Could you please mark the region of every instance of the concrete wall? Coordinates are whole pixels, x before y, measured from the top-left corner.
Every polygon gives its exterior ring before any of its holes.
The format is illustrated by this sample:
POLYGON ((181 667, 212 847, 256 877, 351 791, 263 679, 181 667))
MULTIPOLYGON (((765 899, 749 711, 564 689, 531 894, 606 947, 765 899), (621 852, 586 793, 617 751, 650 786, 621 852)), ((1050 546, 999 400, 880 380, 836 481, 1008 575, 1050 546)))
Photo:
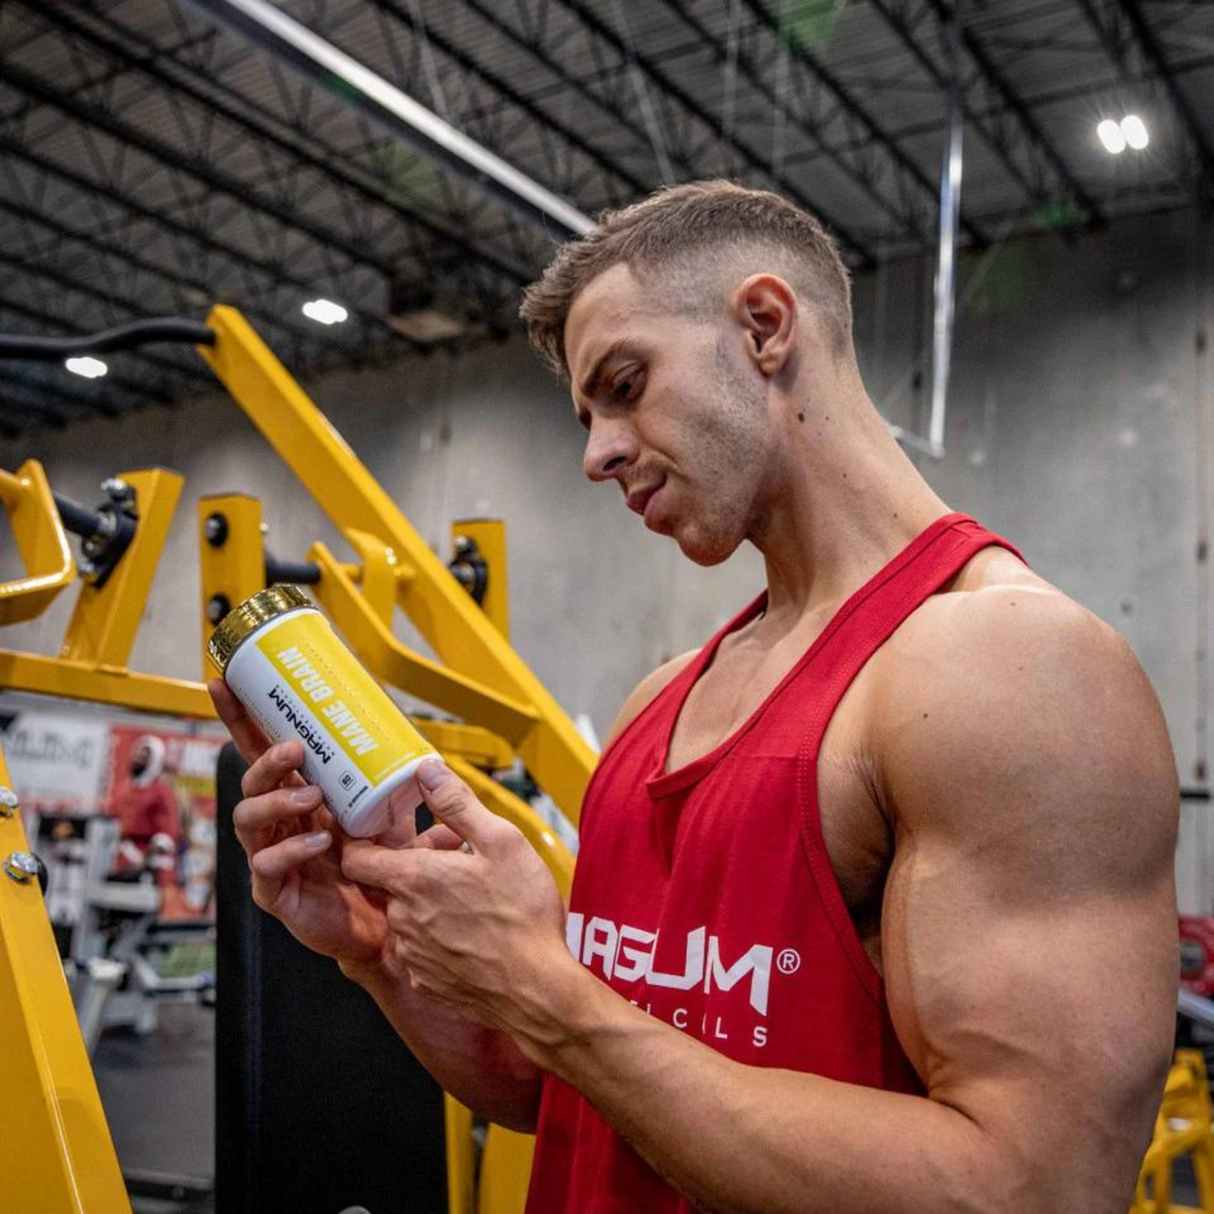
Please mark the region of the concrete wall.
MULTIPOLYGON (((1198 341, 1214 314, 1214 231, 1190 212, 1121 223, 1069 246, 1053 236, 1013 242, 964 260, 946 458, 921 468, 952 507, 971 512, 1021 546, 1036 569, 1120 629, 1136 650, 1165 704, 1183 783, 1204 782, 1207 769, 1209 566, 1198 554, 1210 513, 1211 354, 1198 341)), ((623 509, 614 486, 590 486, 579 472, 582 437, 567 399, 518 340, 461 358, 410 359, 383 370, 335 374, 309 386, 322 407, 432 546, 446 554, 448 520, 465 515, 498 515, 509 524, 511 599, 516 647, 571 713, 588 712, 601 733, 636 680, 662 660, 698 643, 762 587, 762 564, 749 549, 716 571, 695 568, 623 509)), ((275 552, 299 558, 313 538, 335 539, 322 516, 231 402, 220 395, 114 422, 101 420, 0 445, 0 467, 34 454, 45 463, 55 488, 91 503, 100 478, 124 468, 163 463, 187 475, 186 494, 134 656, 136 667, 190 678, 198 676, 197 563, 193 500, 202 493, 241 489, 261 496, 275 552)), ((930 368, 922 361, 930 334, 930 268, 907 260, 856 280, 857 341, 871 393, 893 420, 921 427, 930 368)), ((1203 810, 1187 814, 1181 869, 1182 896, 1193 910, 1212 896, 1203 810)), ((64 602, 37 624, 6 632, 5 643, 52 651, 69 611, 64 602)))

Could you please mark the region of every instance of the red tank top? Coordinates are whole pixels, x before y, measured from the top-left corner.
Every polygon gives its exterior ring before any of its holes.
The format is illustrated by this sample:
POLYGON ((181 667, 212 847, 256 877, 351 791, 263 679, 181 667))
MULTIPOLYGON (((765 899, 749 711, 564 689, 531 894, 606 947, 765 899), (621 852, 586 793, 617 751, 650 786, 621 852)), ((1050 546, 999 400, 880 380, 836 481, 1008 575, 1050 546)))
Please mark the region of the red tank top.
MULTIPOLYGON (((903 1092, 923 1091, 890 1023, 880 978, 862 947, 836 881, 820 828, 816 773, 819 748, 833 712, 861 667, 908 616, 986 546, 1013 547, 964 515, 951 514, 935 522, 841 606, 824 631, 744 724, 709 753, 670 773, 665 770, 672 730, 691 687, 711 661, 723 637, 755 618, 765 606, 764 594, 722 629, 605 751, 587 790, 567 931, 570 951, 621 996, 743 1064, 810 1072, 844 1082, 903 1092)), ((545 1082, 527 1212, 533 1214, 690 1214, 691 1205, 644 1163, 575 1088, 551 1076, 545 1082)))

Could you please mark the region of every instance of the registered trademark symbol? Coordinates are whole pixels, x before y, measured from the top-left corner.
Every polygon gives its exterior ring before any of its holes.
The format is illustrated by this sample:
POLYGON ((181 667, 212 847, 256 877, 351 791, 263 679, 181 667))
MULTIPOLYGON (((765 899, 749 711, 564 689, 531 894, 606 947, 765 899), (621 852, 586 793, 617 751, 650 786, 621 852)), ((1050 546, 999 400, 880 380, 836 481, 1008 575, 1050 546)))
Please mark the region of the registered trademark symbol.
POLYGON ((789 948, 781 951, 777 958, 777 966, 781 973, 788 975, 795 973, 801 966, 801 957, 796 950, 789 948))

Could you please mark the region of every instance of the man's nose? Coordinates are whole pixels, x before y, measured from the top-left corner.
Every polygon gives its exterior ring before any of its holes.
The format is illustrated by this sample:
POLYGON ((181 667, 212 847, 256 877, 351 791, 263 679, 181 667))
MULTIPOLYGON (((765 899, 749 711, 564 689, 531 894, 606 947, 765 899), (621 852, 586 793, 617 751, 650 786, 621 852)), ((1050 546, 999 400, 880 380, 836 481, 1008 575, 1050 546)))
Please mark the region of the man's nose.
POLYGON ((610 479, 622 468, 634 462, 637 456, 635 437, 629 428, 606 421, 596 420, 592 425, 591 433, 584 452, 583 466, 585 474, 590 480, 598 482, 610 479))

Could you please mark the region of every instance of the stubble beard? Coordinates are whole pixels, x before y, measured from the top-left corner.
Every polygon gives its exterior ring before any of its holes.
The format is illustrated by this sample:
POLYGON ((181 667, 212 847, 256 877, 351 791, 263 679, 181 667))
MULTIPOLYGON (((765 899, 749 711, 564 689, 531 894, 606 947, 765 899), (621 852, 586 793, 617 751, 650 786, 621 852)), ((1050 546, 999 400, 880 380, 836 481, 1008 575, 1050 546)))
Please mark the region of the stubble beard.
POLYGON ((699 566, 714 566, 728 559, 757 526, 763 467, 768 463, 765 396, 756 383, 737 368, 721 340, 714 349, 713 372, 716 385, 714 404, 697 415, 697 495, 701 497, 682 527, 676 527, 675 537, 685 555, 699 566))

